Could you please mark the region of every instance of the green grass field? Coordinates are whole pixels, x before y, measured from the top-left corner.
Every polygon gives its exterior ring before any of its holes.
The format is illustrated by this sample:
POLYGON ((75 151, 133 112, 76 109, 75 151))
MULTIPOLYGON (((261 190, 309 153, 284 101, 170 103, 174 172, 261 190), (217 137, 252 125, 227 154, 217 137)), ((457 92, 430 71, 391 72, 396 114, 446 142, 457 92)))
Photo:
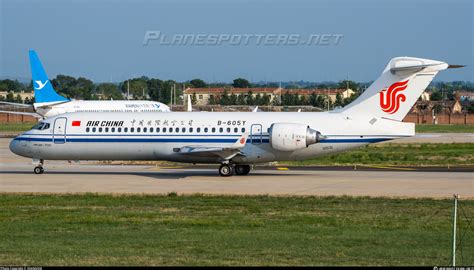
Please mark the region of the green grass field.
POLYGON ((14 133, 23 132, 28 130, 36 124, 37 123, 31 123, 25 122, 27 123, 1 123, 0 126, 0 132, 10 132, 14 133))
MULTIPOLYGON (((116 196, 87 194, 83 195, 27 195, 1 194, 0 199, 0 265, 240 265, 450 265, 452 230, 452 200, 333 197, 207 196, 196 195, 192 196, 116 196)), ((460 230, 458 237, 462 241, 457 254, 457 265, 474 265, 474 237, 473 224, 468 227, 468 219, 472 220, 474 213, 474 201, 461 200, 458 223, 460 230)))
POLYGON ((438 125, 428 124, 425 124, 421 125, 416 125, 414 130, 418 133, 474 133, 474 125, 438 125))

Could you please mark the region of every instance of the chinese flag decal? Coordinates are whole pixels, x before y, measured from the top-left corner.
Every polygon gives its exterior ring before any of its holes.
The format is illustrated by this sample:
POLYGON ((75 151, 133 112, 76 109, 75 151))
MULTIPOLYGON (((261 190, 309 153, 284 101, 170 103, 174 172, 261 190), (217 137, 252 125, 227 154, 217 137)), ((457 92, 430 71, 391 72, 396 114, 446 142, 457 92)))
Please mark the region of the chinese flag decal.
POLYGON ((72 121, 72 126, 80 126, 81 125, 81 121, 72 121))

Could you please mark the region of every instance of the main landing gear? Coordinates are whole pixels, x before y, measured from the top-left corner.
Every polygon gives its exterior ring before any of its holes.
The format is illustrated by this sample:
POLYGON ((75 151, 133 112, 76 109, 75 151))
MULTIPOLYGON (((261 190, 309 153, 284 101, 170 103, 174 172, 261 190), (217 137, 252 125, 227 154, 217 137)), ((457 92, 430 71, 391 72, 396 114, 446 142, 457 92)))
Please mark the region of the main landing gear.
POLYGON ((42 160, 40 160, 39 164, 35 167, 33 171, 34 171, 35 174, 43 174, 44 172, 43 165, 44 161, 42 160))
POLYGON ((234 173, 238 175, 248 175, 250 171, 250 165, 235 165, 235 166, 231 164, 222 164, 219 169, 219 174, 224 177, 232 176, 234 173))

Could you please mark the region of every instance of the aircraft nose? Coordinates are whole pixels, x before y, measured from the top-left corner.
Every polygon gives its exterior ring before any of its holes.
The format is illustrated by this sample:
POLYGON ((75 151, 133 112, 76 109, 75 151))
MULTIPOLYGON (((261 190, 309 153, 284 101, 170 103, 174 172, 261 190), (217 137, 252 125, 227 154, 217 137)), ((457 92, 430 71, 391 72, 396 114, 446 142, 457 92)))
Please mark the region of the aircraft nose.
POLYGON ((19 142, 19 141, 15 139, 17 138, 14 139, 10 142, 9 147, 10 151, 18 155, 21 155, 21 153, 19 145, 19 142))

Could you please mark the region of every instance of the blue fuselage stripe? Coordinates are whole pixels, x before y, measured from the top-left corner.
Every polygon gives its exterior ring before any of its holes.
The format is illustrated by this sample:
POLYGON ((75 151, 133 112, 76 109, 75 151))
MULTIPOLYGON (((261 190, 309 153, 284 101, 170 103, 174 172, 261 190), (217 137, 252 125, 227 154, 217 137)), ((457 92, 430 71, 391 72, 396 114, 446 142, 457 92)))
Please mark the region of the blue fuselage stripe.
MULTIPOLYGON (((232 139, 224 138, 218 139, 220 138, 131 138, 127 137, 123 138, 93 138, 89 137, 87 138, 66 138, 66 142, 89 142, 93 143, 98 142, 102 143, 111 142, 130 142, 135 143, 158 142, 168 143, 172 142, 179 143, 236 143, 236 138, 232 139)), ((321 143, 373 143, 380 142, 393 139, 391 138, 356 138, 352 139, 326 139, 319 142, 321 143)), ((24 141, 51 142, 53 141, 52 137, 48 138, 28 137, 17 137, 13 140, 24 141)), ((254 142, 259 143, 269 143, 269 139, 263 138, 262 140, 258 139, 254 139, 254 142)), ((60 136, 56 136, 55 141, 64 141, 64 138, 60 136)), ((251 139, 247 139, 247 143, 252 143, 251 139)))

